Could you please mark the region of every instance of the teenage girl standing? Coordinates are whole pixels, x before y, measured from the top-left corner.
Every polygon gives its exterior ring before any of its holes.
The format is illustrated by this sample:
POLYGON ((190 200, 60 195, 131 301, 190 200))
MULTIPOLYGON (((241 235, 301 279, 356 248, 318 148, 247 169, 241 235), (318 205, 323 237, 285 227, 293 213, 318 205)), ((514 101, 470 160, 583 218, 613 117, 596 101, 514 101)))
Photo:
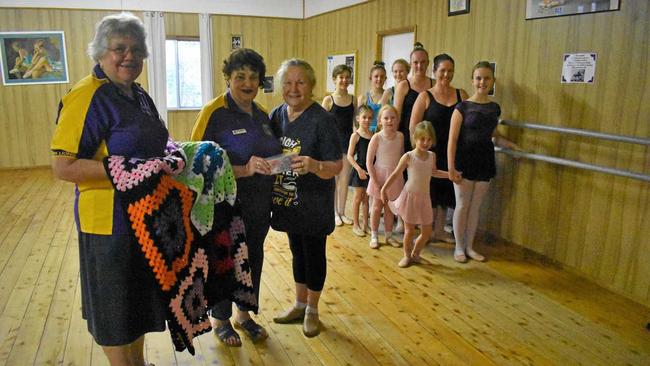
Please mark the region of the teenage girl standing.
POLYGON ((346 65, 342 64, 336 66, 332 72, 332 78, 334 82, 335 88, 334 92, 323 99, 322 104, 324 109, 334 114, 336 118, 336 126, 341 143, 341 149, 343 166, 340 172, 335 178, 336 183, 335 198, 335 225, 340 226, 343 224, 351 225, 353 221, 345 215, 345 210, 351 166, 346 158, 350 137, 353 131, 354 113, 355 109, 354 96, 348 93, 348 87, 351 81, 352 69, 346 65))
POLYGON ((368 105, 373 111, 373 119, 369 128, 371 132, 375 133, 378 129, 378 113, 382 105, 381 101, 384 91, 383 87, 387 77, 384 63, 380 61, 376 61, 371 69, 369 78, 371 82, 371 89, 358 97, 358 105, 368 105))
POLYGON ((385 90, 380 103, 383 105, 387 104, 394 105, 395 88, 402 80, 406 80, 408 75, 410 71, 410 67, 409 63, 405 60, 400 58, 394 61, 391 67, 391 71, 393 75, 394 82, 394 86, 391 87, 385 90))
POLYGON ((472 84, 474 88, 474 94, 466 100, 457 105, 452 115, 448 145, 448 163, 449 177, 454 183, 456 202, 453 223, 456 245, 454 256, 455 260, 462 263, 467 262, 467 257, 479 261, 484 261, 485 257, 473 250, 473 242, 478 224, 480 206, 484 197, 488 190, 490 181, 496 175, 496 168, 493 137, 498 145, 515 150, 520 150, 518 146, 502 137, 496 130, 501 112, 500 105, 489 100, 488 93, 493 87, 495 82, 493 67, 488 61, 481 61, 475 65, 472 71, 472 84))

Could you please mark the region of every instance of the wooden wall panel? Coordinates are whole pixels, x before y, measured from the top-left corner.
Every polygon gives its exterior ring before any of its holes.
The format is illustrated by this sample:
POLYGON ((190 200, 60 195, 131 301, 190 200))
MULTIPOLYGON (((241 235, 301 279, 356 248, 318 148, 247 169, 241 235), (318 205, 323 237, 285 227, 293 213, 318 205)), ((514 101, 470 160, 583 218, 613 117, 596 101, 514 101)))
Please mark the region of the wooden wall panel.
MULTIPOLYGON (((649 138, 650 134, 650 78, 647 67, 650 57, 650 9, 647 2, 622 2, 622 11, 525 21, 525 2, 517 0, 477 0, 472 2, 470 14, 447 17, 447 1, 407 0, 378 0, 305 20, 305 57, 315 67, 319 80, 324 79, 326 54, 342 50, 358 50, 359 61, 357 94, 369 88, 368 72, 376 55, 375 33, 402 27, 417 26, 416 38, 426 46, 432 56, 446 51, 456 59, 456 76, 453 84, 471 92, 470 69, 475 62, 485 59, 497 62, 497 93, 495 100, 501 104, 504 118, 649 138), (595 85, 561 85, 560 80, 562 54, 571 52, 597 52, 598 58, 595 85)), ((650 185, 640 181, 525 160, 514 161, 506 156, 498 156, 499 175, 483 208, 482 229, 540 253, 610 288, 646 304, 650 303, 650 226, 649 217, 650 185)), ((641 146, 502 127, 502 132, 529 151, 650 174, 650 150, 641 146)), ((321 82, 315 93, 321 96, 326 92, 321 82)))
MULTIPOLYGON (((70 83, 63 84, 0 86, 0 132, 0 168, 24 167, 50 165, 49 143, 54 130, 59 100, 72 86, 91 71, 93 63, 84 51, 91 40, 96 22, 113 11, 0 8, 0 31, 64 30, 65 34, 70 83)), ((270 73, 275 72, 283 59, 302 55, 302 22, 298 20, 250 17, 213 16, 215 77, 213 81, 216 96, 225 91, 225 83, 220 71, 223 60, 230 51, 230 34, 239 34, 243 36, 245 46, 254 48, 264 56, 270 73)), ((171 36, 198 36, 198 14, 167 13, 166 18, 166 33, 171 36)), ((169 111, 168 124, 171 135, 178 140, 188 139, 198 110, 169 111)), ((281 95, 265 94, 261 90, 257 99, 269 109, 282 101, 281 95)), ((145 68, 138 81, 147 89, 146 62, 145 68)))
POLYGON ((0 31, 34 31, 63 30, 65 35, 70 84, 53 84, 0 86, 0 98, 1 102, 0 119, 0 167, 25 167, 49 164, 49 143, 55 124, 59 99, 76 82, 88 74, 92 66, 92 62, 85 53, 86 47, 92 35, 96 21, 108 13, 99 11, 84 11, 21 9, 0 8, 0 31))

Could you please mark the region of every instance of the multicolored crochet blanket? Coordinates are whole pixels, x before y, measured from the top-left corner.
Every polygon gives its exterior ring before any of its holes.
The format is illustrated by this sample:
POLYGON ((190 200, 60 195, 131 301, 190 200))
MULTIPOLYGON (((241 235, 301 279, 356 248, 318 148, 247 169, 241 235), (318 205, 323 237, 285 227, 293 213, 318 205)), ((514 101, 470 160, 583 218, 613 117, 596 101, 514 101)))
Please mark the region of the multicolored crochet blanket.
POLYGON ((167 320, 173 342, 177 351, 187 350, 194 355, 192 338, 212 330, 207 315, 208 308, 222 300, 228 299, 249 310, 257 312, 257 303, 254 295, 243 222, 236 196, 236 183, 226 152, 213 142, 198 142, 176 143, 170 140, 167 147, 165 156, 147 159, 111 156, 104 159, 104 166, 121 202, 128 214, 131 227, 143 254, 143 258, 154 274, 161 291, 169 306, 167 320))

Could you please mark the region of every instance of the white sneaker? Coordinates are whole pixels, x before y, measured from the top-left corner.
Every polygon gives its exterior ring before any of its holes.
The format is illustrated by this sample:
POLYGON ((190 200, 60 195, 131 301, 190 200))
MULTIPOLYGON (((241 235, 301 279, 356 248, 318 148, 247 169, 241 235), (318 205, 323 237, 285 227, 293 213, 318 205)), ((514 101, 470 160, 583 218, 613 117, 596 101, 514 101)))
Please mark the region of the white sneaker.
POLYGON ((362 229, 357 226, 353 226, 352 231, 355 235, 361 237, 365 237, 366 235, 366 233, 362 229))
POLYGON ((374 249, 378 249, 379 247, 378 239, 376 237, 371 239, 369 243, 370 248, 374 249))
POLYGON ((340 219, 343 223, 347 225, 351 225, 353 224, 353 220, 344 215, 340 215, 340 219))
POLYGON ((342 226, 343 224, 342 220, 341 219, 338 215, 335 215, 335 225, 338 226, 342 226))

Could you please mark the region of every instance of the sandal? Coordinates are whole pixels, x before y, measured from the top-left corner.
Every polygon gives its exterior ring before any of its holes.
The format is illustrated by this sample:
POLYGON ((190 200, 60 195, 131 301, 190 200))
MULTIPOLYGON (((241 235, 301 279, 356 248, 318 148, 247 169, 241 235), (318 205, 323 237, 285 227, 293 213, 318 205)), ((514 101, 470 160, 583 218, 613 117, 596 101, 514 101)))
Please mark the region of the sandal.
POLYGON ((219 340, 224 344, 229 347, 241 347, 242 343, 241 344, 241 339, 238 333, 233 329, 232 324, 228 321, 220 325, 215 328, 215 332, 219 340), (231 340, 231 342, 227 341, 231 340))
POLYGON ((243 330, 251 340, 254 344, 265 339, 269 336, 265 329, 254 321, 253 319, 249 319, 240 324, 236 321, 233 322, 235 328, 243 330))

